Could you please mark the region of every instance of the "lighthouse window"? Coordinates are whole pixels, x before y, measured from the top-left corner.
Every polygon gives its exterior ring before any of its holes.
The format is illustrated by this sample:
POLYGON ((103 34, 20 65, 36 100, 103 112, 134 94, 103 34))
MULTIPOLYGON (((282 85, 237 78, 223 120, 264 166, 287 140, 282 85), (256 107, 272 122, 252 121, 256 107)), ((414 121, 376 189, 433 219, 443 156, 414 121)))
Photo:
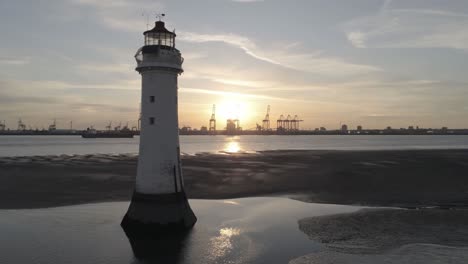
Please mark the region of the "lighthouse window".
POLYGON ((155 102, 155 96, 150 96, 150 102, 153 103, 155 102))
POLYGON ((155 121, 155 118, 154 117, 150 117, 149 120, 150 125, 154 125, 155 121))
POLYGON ((154 33, 150 32, 145 34, 145 45, 159 45, 171 47, 174 47, 174 35, 171 33, 154 33))

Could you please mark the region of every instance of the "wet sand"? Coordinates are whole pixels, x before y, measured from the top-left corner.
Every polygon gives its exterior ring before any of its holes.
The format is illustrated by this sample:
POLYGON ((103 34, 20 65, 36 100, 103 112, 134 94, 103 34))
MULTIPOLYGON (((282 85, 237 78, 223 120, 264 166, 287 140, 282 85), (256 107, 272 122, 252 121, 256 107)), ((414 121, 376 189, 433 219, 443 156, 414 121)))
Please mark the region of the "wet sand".
POLYGON ((454 210, 428 209, 409 210, 403 209, 364 209, 354 213, 312 217, 299 220, 299 229, 308 235, 310 239, 325 244, 334 250, 349 253, 379 253, 394 249, 409 244, 434 244, 455 247, 468 246, 468 210, 464 209, 454 210))
POLYGON ((439 264, 443 263, 458 264, 465 264, 468 257, 468 247, 455 247, 427 244, 411 244, 380 254, 350 254, 324 250, 324 251, 313 253, 300 257, 290 261, 289 264, 374 264, 378 263, 391 264, 439 264))
MULTIPOLYGON (((462 207, 468 205, 468 150, 355 151, 301 151, 268 151, 255 153, 233 154, 200 154, 192 156, 187 155, 182 158, 186 189, 190 198, 214 199, 224 199, 257 196, 284 196, 308 202, 386 206, 418 207, 423 206, 462 207)), ((133 155, 80 155, 68 156, 0 157, 0 209, 52 207, 66 205, 96 202, 129 200, 133 191, 137 157, 133 155)))
POLYGON ((402 209, 364 209, 353 213, 313 217, 302 219, 298 221, 299 229, 309 236, 311 240, 322 243, 327 246, 327 250, 316 252, 296 259, 290 264, 320 263, 425 263, 465 263, 468 256, 468 209, 451 210, 431 209, 408 210, 402 209))

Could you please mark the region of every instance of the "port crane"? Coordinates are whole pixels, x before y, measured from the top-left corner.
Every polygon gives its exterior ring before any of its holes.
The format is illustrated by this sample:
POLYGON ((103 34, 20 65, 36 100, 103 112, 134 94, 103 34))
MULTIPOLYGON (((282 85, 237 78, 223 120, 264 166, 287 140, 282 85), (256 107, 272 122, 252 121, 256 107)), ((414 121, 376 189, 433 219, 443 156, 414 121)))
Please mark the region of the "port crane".
POLYGON ((277 118, 277 131, 280 131, 284 129, 284 116, 282 115, 281 114, 278 120, 277 118))
POLYGON ((112 128, 112 121, 110 121, 108 125, 105 127, 107 131, 110 131, 112 128))
MULTIPOLYGON (((142 111, 142 106, 140 101, 140 103, 139 114, 137 123, 137 127, 136 130, 139 131, 140 131, 141 127, 142 111)), ((132 129, 133 131, 133 128, 132 129)))
POLYGON ((262 121, 262 130, 264 131, 268 131, 272 130, 270 128, 270 105, 268 105, 267 110, 267 112, 264 119, 262 121))
POLYGON ((114 128, 115 131, 120 131, 121 129, 121 122, 119 122, 119 125, 115 127, 114 128))
POLYGON ((49 131, 55 131, 56 129, 56 119, 54 119, 52 124, 49 125, 49 131))
POLYGON ((291 129, 291 115, 290 117, 289 113, 284 121, 284 124, 286 131, 290 131, 291 129))
POLYGON ((22 122, 21 117, 18 121, 18 131, 22 131, 26 130, 26 125, 22 122))
POLYGON ((216 119, 215 115, 216 105, 213 105, 212 109, 212 113, 211 117, 209 121, 209 130, 210 134, 216 134, 216 119))
POLYGON ((295 115, 293 119, 292 121, 291 119, 292 125, 291 129, 295 131, 298 131, 300 126, 300 122, 302 122, 304 121, 299 119, 298 115, 295 115))

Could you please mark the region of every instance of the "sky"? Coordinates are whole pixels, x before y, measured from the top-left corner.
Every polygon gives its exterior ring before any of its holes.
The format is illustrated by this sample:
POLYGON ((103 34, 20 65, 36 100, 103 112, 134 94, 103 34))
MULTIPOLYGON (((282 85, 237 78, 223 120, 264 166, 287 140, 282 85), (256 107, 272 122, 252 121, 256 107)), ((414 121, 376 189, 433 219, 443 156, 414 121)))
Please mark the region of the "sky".
POLYGON ((217 106, 217 128, 225 128, 225 118, 238 117, 243 129, 252 129, 265 117, 267 106, 271 106, 271 119, 276 120, 281 115, 297 116, 303 120, 301 127, 307 130, 323 126, 329 129, 336 129, 345 122, 351 129, 361 124, 364 128, 406 127, 410 126, 468 128, 468 2, 464 0, 290 0, 196 0, 151 1, 147 0, 33 0, 11 1, 0 0, 0 120, 5 120, 7 126, 14 129, 19 118, 31 128, 47 128, 55 117, 59 128, 67 128, 72 119, 75 128, 104 128, 109 122, 135 125, 138 119, 141 86, 140 76, 135 70, 134 54, 143 44, 143 31, 153 27, 157 13, 165 13, 166 28, 177 32, 176 45, 184 58, 184 72, 179 78, 179 125, 195 127, 207 126, 213 103, 217 106))

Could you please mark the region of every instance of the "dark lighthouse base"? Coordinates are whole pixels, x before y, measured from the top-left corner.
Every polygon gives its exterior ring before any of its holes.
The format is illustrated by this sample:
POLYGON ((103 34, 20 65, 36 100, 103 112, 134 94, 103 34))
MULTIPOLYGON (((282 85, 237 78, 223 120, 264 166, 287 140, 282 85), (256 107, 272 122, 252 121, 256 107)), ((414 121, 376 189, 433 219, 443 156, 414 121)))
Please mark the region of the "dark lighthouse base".
POLYGON ((196 223, 197 219, 189 205, 185 192, 181 192, 168 194, 159 194, 155 195, 149 194, 143 194, 135 192, 128 210, 121 223, 121 225, 127 235, 138 236, 160 236, 166 234, 186 233, 196 223))

